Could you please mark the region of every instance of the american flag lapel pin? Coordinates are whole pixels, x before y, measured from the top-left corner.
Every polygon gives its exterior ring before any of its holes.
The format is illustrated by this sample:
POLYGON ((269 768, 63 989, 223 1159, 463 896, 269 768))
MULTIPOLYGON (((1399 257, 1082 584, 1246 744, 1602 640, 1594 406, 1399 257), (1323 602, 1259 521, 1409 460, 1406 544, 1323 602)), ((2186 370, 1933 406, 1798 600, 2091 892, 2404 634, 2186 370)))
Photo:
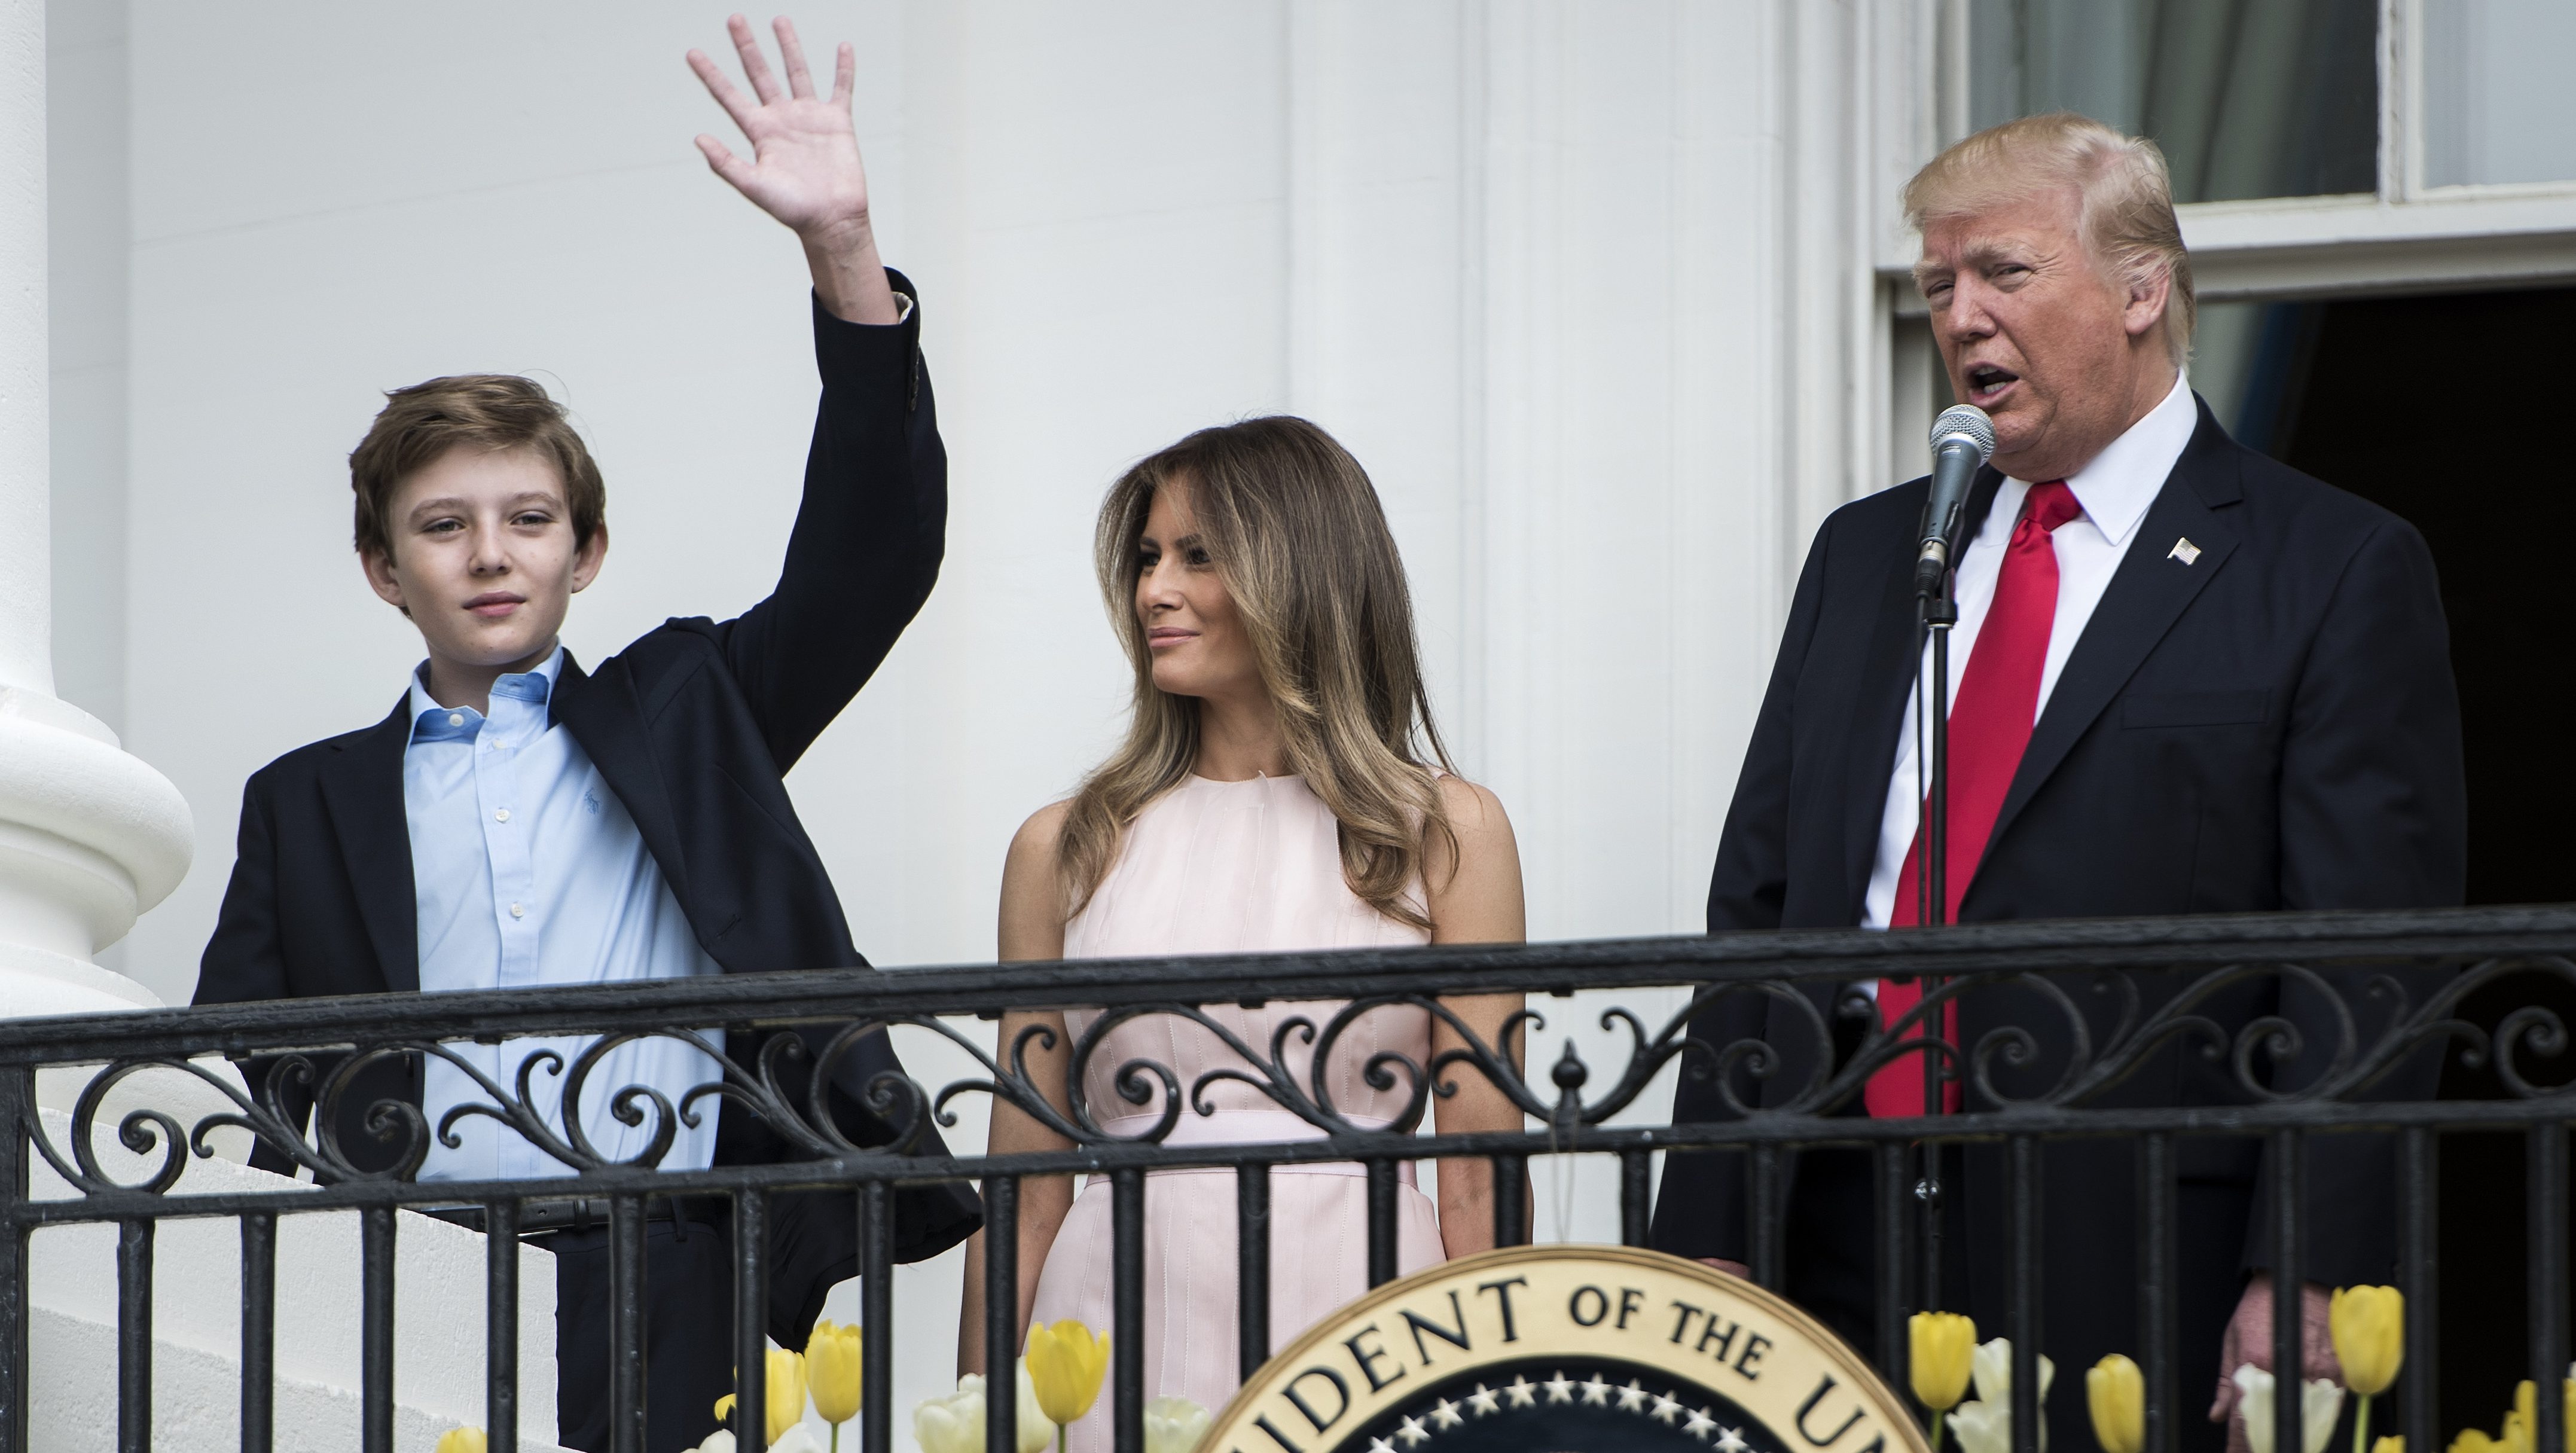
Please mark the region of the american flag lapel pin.
POLYGON ((2187 566, 2192 565, 2202 553, 2201 549, 2185 537, 2178 539, 2169 554, 2169 558, 2177 559, 2187 566))

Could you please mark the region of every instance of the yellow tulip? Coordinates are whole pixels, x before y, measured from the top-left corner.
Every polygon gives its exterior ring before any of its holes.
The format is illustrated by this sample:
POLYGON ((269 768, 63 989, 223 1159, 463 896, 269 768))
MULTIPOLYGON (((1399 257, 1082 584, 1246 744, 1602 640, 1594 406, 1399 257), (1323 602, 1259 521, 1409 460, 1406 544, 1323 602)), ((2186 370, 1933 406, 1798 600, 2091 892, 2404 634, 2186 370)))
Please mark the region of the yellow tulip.
POLYGON ((1025 1359, 1042 1409, 1050 1420, 1060 1426, 1070 1425, 1089 1411, 1098 1396, 1109 1360, 1109 1338, 1096 1335, 1079 1320, 1065 1319, 1051 1325, 1041 1324, 1030 1329, 1025 1359))
POLYGON ((2404 1453, 2404 1439, 2402 1435, 2392 1435, 2379 1438, 2372 1444, 2371 1453, 2404 1453))
POLYGON ((2332 1344, 2343 1371, 2346 1388, 2367 1398, 2386 1391, 2395 1381, 2403 1360, 2403 1295, 2396 1287, 2358 1286, 2335 1289, 2330 1303, 2329 1324, 2332 1344))
POLYGON ((1955 1407, 1967 1391, 1976 1341, 1975 1322, 1963 1315, 1939 1312, 1916 1312, 1910 1319, 1910 1382, 1916 1397, 1926 1408, 1937 1413, 1955 1407))
POLYGON ((459 1426, 442 1433, 436 1444, 435 1453, 487 1453, 487 1435, 481 1427, 459 1426))
POLYGON ((2514 1408, 2506 1414, 2499 1443, 2513 1453, 2533 1453, 2536 1439, 2536 1384, 2528 1378, 2517 1384, 2514 1408))
POLYGON ((863 1404, 862 1356, 864 1336, 860 1327, 823 1320, 817 1323, 805 1349, 805 1363, 808 1385, 816 1410, 826 1422, 837 1425, 856 1417, 863 1404))
MULTIPOLYGON (((2537 1430, 2537 1391, 2535 1382, 2525 1380, 2517 1384, 2513 1408, 2505 1414, 2500 1432, 2492 1436, 2476 1428, 2464 1429, 2450 1444, 2450 1453, 2535 1453, 2537 1430)), ((2576 1453, 2576 1379, 2561 1383, 2568 1453, 2576 1453)), ((2384 1445, 2394 1440, 2382 1439, 2384 1445)))
MULTIPOLYGON (((767 1353, 766 1370, 765 1446, 776 1443, 788 1430, 802 1421, 806 1402, 806 1371, 804 1358, 800 1354, 772 1347, 767 1353)), ((736 1404, 735 1394, 726 1394, 715 1402, 714 1413, 719 1420, 729 1417, 736 1404)))
POLYGON ((2087 1393, 2092 1424, 2103 1453, 2141 1453, 2145 1439, 2142 1372, 2136 1363, 2125 1355, 2111 1353, 2086 1373, 2087 1393))
POLYGON ((772 1347, 767 1353, 766 1443, 776 1444, 787 1430, 802 1421, 806 1403, 807 1373, 804 1359, 800 1354, 772 1347))

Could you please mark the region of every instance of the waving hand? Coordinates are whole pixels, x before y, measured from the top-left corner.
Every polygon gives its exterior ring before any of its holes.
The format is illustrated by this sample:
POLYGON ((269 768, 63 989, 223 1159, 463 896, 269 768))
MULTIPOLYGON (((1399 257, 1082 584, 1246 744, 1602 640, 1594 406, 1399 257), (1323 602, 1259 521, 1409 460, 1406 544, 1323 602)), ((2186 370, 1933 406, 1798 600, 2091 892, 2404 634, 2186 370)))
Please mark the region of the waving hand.
POLYGON ((797 233, 807 253, 818 295, 828 310, 853 323, 892 324, 900 319, 872 234, 867 184, 850 114, 856 61, 850 43, 838 46, 834 87, 829 99, 818 97, 797 33, 783 16, 773 23, 786 83, 775 75, 748 20, 735 14, 727 27, 753 94, 746 96, 705 51, 689 50, 687 62, 752 144, 753 158, 746 162, 712 135, 700 134, 695 142, 715 172, 762 209, 797 233))

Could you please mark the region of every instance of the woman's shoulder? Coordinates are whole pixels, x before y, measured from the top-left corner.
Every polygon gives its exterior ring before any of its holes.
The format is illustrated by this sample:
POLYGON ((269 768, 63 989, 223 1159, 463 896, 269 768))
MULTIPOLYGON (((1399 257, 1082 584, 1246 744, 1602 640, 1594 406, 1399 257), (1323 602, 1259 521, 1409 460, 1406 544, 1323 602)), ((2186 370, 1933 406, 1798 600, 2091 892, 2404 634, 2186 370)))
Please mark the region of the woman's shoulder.
POLYGON ((1433 882, 1447 879, 1459 868, 1506 857, 1517 862, 1517 845, 1510 819, 1498 796, 1486 787, 1451 773, 1441 773, 1435 778, 1447 832, 1432 831, 1426 844, 1428 876, 1433 882))
POLYGON ((1498 832, 1508 836, 1510 829, 1508 817, 1498 796, 1488 788, 1451 773, 1434 774, 1442 806, 1452 829, 1461 839, 1498 832))
POLYGON ((1015 865, 1043 866, 1052 871, 1063 829, 1073 807, 1073 799, 1067 798, 1047 804, 1030 815, 1015 833, 1008 852, 1009 860, 1015 865))
POLYGON ((1065 917, 1057 868, 1058 841, 1070 807, 1069 800, 1050 804, 1031 815, 1014 836, 1007 855, 1002 884, 998 951, 1004 961, 1061 958, 1065 917))

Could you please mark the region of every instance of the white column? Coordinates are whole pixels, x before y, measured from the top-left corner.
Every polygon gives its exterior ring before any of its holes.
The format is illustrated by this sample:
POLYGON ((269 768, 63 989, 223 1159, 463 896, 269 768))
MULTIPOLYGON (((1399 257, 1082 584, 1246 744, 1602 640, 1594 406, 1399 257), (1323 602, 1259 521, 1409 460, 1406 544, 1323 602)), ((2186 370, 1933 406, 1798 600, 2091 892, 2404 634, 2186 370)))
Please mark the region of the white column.
POLYGON ((49 640, 47 284, 44 7, 41 0, 0 0, 0 687, 52 693, 49 640))
POLYGON ((0 1017, 152 1006, 158 998, 131 980, 95 966, 94 953, 129 932, 138 914, 166 896, 185 875, 194 832, 186 802, 164 777, 122 750, 108 727, 53 695, 50 594, 45 7, 42 0, 0 0, 0 1017))

